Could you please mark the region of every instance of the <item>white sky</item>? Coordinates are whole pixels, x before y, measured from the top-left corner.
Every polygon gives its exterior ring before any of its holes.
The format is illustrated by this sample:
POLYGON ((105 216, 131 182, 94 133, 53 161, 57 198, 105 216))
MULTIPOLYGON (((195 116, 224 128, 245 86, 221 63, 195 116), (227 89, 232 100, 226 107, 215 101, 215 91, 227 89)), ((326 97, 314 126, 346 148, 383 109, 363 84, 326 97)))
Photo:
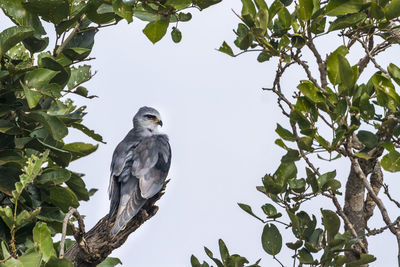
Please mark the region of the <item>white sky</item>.
MULTIPOLYGON (((153 46, 141 31, 146 24, 136 19, 130 26, 123 22, 117 26, 101 29, 96 38, 92 55, 97 59, 88 63, 99 73, 84 86, 100 98, 89 100, 76 98, 76 103, 88 106, 85 124, 103 136, 107 144, 99 146, 97 152, 70 165, 71 169, 86 174, 85 182, 89 188, 95 187, 100 189, 90 201, 81 205, 79 211, 87 216, 85 221, 88 229, 108 212, 109 204, 107 192, 109 177, 109 167, 113 150, 132 127, 132 117, 140 107, 146 105, 155 107, 162 113, 164 125, 163 131, 169 135, 173 154, 169 185, 163 198, 158 202, 159 212, 135 232, 121 248, 114 251, 112 256, 119 257, 125 266, 146 267, 171 267, 190 266, 190 255, 194 254, 201 259, 207 259, 202 246, 209 248, 219 256, 217 243, 219 238, 223 239, 232 253, 239 253, 249 259, 251 263, 262 257, 261 266, 280 266, 262 250, 261 242, 262 224, 242 211, 235 203, 240 202, 250 204, 258 215, 263 215, 259 207, 270 201, 254 188, 261 183, 261 176, 274 171, 278 167, 283 150, 274 145, 276 122, 287 124, 277 107, 275 96, 268 92, 263 92, 260 88, 271 86, 275 72, 275 61, 259 64, 254 53, 232 58, 215 50, 226 39, 231 45, 234 38, 232 30, 239 22, 231 10, 241 11, 240 0, 223 2, 202 12, 194 12, 192 22, 178 24, 184 36, 180 44, 174 44, 168 34, 162 41, 153 46)), ((372 266, 393 266, 397 263, 395 237, 387 233, 379 237, 370 238, 370 252, 379 258, 372 266)), ((324 172, 337 169, 337 176, 344 186, 349 167, 346 161, 338 161, 331 164, 319 163, 324 172)), ((283 79, 285 91, 289 92, 305 77, 300 69, 294 68, 283 79)), ((334 209, 328 200, 319 198, 306 206, 317 215, 319 208, 334 209)), ((332 38, 319 45, 326 54, 340 44, 332 38)), ((278 258, 287 265, 292 264, 290 251, 284 246, 278 258)), ((399 193, 394 190, 399 183, 392 174, 386 181, 392 186, 392 196, 399 198, 399 193)), ((286 243, 295 241, 291 231, 280 228, 286 243)), ((395 50, 397 57, 389 56, 391 52, 379 59, 382 64, 388 64, 390 59, 398 60, 399 50, 395 50)), ((71 142, 82 139, 82 135, 72 130, 67 140, 71 142)), ((372 227, 379 227, 384 225, 378 213, 372 227)), ((389 204, 390 213, 393 219, 400 213, 389 204)), ((300 174, 304 173, 304 163, 297 164, 300 174)), ((10 26, 5 20, 3 14, 0 18, 3 25, 10 26)))

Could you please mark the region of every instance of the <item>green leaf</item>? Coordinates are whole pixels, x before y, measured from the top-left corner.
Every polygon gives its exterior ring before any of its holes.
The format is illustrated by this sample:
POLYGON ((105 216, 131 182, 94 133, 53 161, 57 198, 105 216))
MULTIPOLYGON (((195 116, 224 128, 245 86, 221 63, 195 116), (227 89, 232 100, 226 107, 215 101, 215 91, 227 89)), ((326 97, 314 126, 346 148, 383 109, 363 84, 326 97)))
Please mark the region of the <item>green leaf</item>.
POLYGON ((290 14, 286 7, 284 7, 279 10, 278 15, 279 22, 281 23, 282 27, 286 29, 286 28, 290 28, 292 21, 291 15, 290 14))
POLYGON ((269 219, 270 218, 277 218, 277 215, 280 215, 279 218, 281 215, 281 214, 277 212, 276 208, 271 204, 266 204, 261 207, 263 211, 269 219))
POLYGON ((314 8, 313 1, 314 0, 299 0, 298 11, 298 15, 300 19, 304 21, 308 21, 310 19, 313 12, 313 6, 314 8))
POLYGON ((253 20, 256 16, 256 9, 254 3, 253 4, 252 0, 241 0, 243 5, 241 13, 243 17, 247 16, 248 14, 253 20))
POLYGON ((6 207, 0 207, 0 216, 1 218, 7 226, 11 229, 14 223, 13 214, 13 212, 9 206, 4 206, 6 207))
POLYGON ((16 25, 21 26, 29 26, 35 29, 36 33, 40 35, 44 35, 46 33, 38 17, 30 12, 27 11, 22 4, 22 1, 18 0, 0 0, 0 7, 4 12, 16 25))
POLYGON ((400 171, 400 154, 398 151, 394 150, 392 151, 391 151, 382 158, 381 162, 381 166, 387 171, 392 172, 396 172, 400 171))
POLYGON ((71 176, 71 173, 67 170, 63 168, 53 167, 45 170, 41 175, 37 177, 36 182, 39 184, 47 184, 49 183, 55 185, 61 184, 69 180, 71 176))
POLYGON ((223 43, 218 50, 219 51, 226 54, 230 56, 234 56, 232 49, 225 41, 223 43))
MULTIPOLYGON (((340 78, 341 82, 341 86, 343 86, 345 90, 349 90, 354 86, 355 82, 355 78, 351 67, 349 63, 345 57, 343 55, 339 54, 336 56, 338 57, 339 73, 340 78)), ((341 87, 339 87, 339 90, 341 90, 341 87)))
POLYGON ((340 77, 340 71, 338 55, 340 55, 344 56, 348 53, 348 49, 344 46, 340 46, 333 52, 329 55, 327 62, 327 67, 328 77, 330 81, 333 85, 337 85, 341 82, 340 77))
POLYGON ((330 210, 322 210, 321 208, 322 218, 322 222, 327 232, 327 238, 328 242, 329 242, 334 239, 334 237, 338 232, 340 228, 340 220, 336 213, 330 210))
POLYGON ((273 256, 277 255, 280 251, 282 247, 282 237, 277 227, 273 224, 266 224, 263 230, 262 237, 262 245, 264 250, 269 254, 273 256))
POLYGON ((331 23, 330 26, 328 30, 329 32, 350 27, 356 26, 357 24, 358 23, 365 19, 366 19, 367 15, 366 14, 361 12, 362 13, 358 13, 341 16, 331 23))
POLYGON ((88 155, 92 153, 97 150, 98 146, 99 145, 94 145, 81 142, 75 142, 73 143, 72 143, 64 145, 62 149, 67 151, 71 152, 72 156, 72 160, 76 160, 77 159, 88 155))
POLYGON ((367 264, 375 261, 376 259, 376 257, 372 255, 368 254, 361 254, 360 257, 360 259, 350 262, 346 264, 346 267, 355 267, 367 264))
POLYGON ((20 42, 34 34, 34 29, 30 27, 22 26, 15 26, 6 29, 0 33, 0 58, 11 48, 20 42))
POLYGON ((241 203, 238 203, 238 206, 243 210, 252 216, 256 218, 262 222, 264 222, 264 221, 253 213, 252 209, 249 205, 241 203))
POLYGON ((391 80, 387 78, 381 73, 375 73, 372 78, 372 82, 376 90, 378 90, 389 97, 393 99, 397 105, 400 105, 400 97, 397 93, 391 80))
POLYGON ((223 0, 192 0, 193 4, 197 6, 202 10, 218 3, 222 1, 223 0))
POLYGON ((47 224, 43 222, 37 222, 33 230, 33 238, 34 242, 38 244, 42 255, 43 260, 46 262, 53 256, 57 256, 53 246, 53 241, 51 237, 51 232, 47 226, 47 224))
POLYGON ((36 121, 41 123, 48 131, 53 137, 56 140, 61 140, 68 134, 68 130, 67 128, 62 121, 55 116, 52 116, 40 111, 33 111, 26 115, 32 119, 36 121))
POLYGON ((400 0, 391 0, 389 4, 384 9, 385 16, 387 20, 390 20, 396 18, 400 16, 400 0))
POLYGON ((43 259, 35 247, 33 247, 29 249, 25 251, 26 252, 19 257, 18 256, 18 261, 22 263, 20 264, 24 267, 34 267, 39 266, 43 259))
POLYGON ((390 75, 393 80, 399 85, 400 85, 400 68, 399 68, 395 65, 391 63, 392 64, 389 64, 388 68, 387 68, 390 75))
POLYGON ((257 61, 261 63, 267 61, 271 58, 271 54, 265 51, 263 51, 258 55, 257 60, 257 61))
POLYGON ((182 35, 179 29, 175 27, 172 28, 171 36, 172 40, 176 43, 179 43, 181 41, 182 37, 182 35))
POLYGON ((356 13, 361 10, 363 4, 363 0, 330 0, 327 6, 326 7, 327 15, 330 16, 339 16, 354 13, 356 13))
POLYGON ((72 267, 74 266, 73 263, 66 259, 67 258, 60 259, 54 256, 53 255, 45 265, 45 267, 72 267))
POLYGON ((169 18, 167 19, 166 17, 162 16, 159 18, 160 19, 153 22, 148 23, 144 29, 143 32, 153 44, 154 44, 162 39, 162 37, 166 34, 169 23, 169 18))
POLYGON ((298 240, 294 243, 289 242, 285 244, 287 245, 286 246, 291 249, 293 250, 297 250, 298 249, 303 245, 303 241, 302 240, 298 240))
POLYGON ((39 0, 31 0, 23 2, 24 7, 33 13, 41 16, 43 20, 57 24, 63 20, 68 18, 69 12, 69 5, 68 0, 45 0, 47 1, 39 0))
POLYGON ((23 210, 22 212, 17 215, 15 225, 16 229, 22 228, 24 226, 29 223, 33 221, 39 213, 41 208, 40 207, 31 212, 26 211, 28 210, 23 210))
POLYGON ((177 10, 179 10, 183 9, 187 7, 191 4, 191 0, 167 0, 165 4, 166 5, 170 6, 177 10))
POLYGON ((334 170, 334 171, 322 174, 322 176, 321 174, 317 180, 318 184, 320 189, 322 189, 324 186, 329 180, 333 180, 336 176, 336 170, 334 170))
POLYGON ((368 131, 360 130, 357 134, 359 141, 365 145, 367 149, 371 149, 375 147, 378 143, 378 137, 374 134, 368 131))
POLYGON ((191 261, 190 259, 191 263, 191 266, 194 267, 201 267, 201 265, 198 259, 193 255, 191 255, 191 261))
POLYGON ((314 261, 313 257, 308 251, 306 248, 302 248, 298 253, 299 253, 299 259, 301 263, 306 264, 312 264, 314 261))
POLYGON ((89 197, 90 195, 82 178, 80 178, 84 175, 72 172, 71 175, 71 177, 66 183, 71 190, 75 193, 79 200, 85 200, 85 201, 89 200, 89 197))
POLYGON ((226 246, 226 245, 222 239, 219 239, 219 247, 221 258, 224 263, 226 263, 228 259, 230 256, 228 249, 226 246))
POLYGON ((116 266, 120 264, 122 265, 122 263, 120 259, 119 258, 111 257, 107 257, 103 262, 98 265, 98 267, 112 267, 116 266))
POLYGON ((69 89, 71 89, 87 81, 92 77, 91 70, 91 66, 87 65, 83 65, 76 68, 75 67, 71 68, 71 74, 67 85, 69 89))
POLYGON ((79 130, 83 133, 90 137, 94 140, 100 142, 104 144, 106 144, 106 142, 104 142, 102 136, 96 133, 92 130, 91 130, 84 125, 77 123, 72 123, 71 126, 72 127, 79 130))
POLYGON ((68 212, 69 208, 72 207, 77 208, 79 205, 78 199, 76 195, 68 188, 66 188, 59 186, 53 186, 49 188, 50 195, 48 201, 52 203, 56 206, 60 208, 63 212, 68 212))
POLYGON ((325 103, 325 99, 321 92, 319 90, 312 82, 303 80, 297 87, 305 97, 306 97, 310 100, 315 103, 325 103))
POLYGON ((125 4, 124 3, 122 0, 112 0, 112 4, 113 10, 117 15, 125 19, 126 19, 127 22, 130 23, 133 21, 133 14, 132 7, 125 4))
POLYGON ((296 141, 296 138, 293 133, 288 130, 284 128, 278 123, 277 124, 277 129, 276 127, 275 132, 283 139, 289 141, 296 141))

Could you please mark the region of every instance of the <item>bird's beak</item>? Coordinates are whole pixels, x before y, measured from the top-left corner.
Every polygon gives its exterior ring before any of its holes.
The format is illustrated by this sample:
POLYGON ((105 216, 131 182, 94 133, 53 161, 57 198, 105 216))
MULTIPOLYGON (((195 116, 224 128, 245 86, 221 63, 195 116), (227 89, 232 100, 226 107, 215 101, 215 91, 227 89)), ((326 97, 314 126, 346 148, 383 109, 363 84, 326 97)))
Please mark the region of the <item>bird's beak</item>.
POLYGON ((163 126, 163 122, 160 120, 158 120, 157 123, 159 125, 162 127, 163 126))

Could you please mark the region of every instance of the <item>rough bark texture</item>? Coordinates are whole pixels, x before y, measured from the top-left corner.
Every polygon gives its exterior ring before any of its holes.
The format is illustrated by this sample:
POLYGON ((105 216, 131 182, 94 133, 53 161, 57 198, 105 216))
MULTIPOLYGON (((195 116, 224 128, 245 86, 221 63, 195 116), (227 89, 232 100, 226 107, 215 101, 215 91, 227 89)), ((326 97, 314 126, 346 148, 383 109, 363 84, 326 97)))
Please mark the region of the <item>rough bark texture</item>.
POLYGON ((68 249, 65 254, 65 258, 66 258, 73 262, 75 266, 84 267, 95 266, 103 261, 115 249, 119 247, 127 240, 128 236, 142 225, 146 221, 152 217, 157 213, 158 208, 154 203, 164 194, 165 184, 164 187, 160 193, 156 194, 153 198, 149 199, 140 212, 127 224, 125 228, 116 235, 112 237, 110 235, 110 231, 114 223, 115 217, 111 218, 110 223, 108 221, 108 215, 104 216, 93 228, 83 235, 83 238, 68 249))
MULTIPOLYGON (((346 186, 345 199, 344 212, 353 226, 358 236, 365 234, 366 223, 364 216, 364 207, 365 187, 362 180, 356 173, 353 166, 351 166, 350 174, 347 181, 346 186)), ((346 256, 349 261, 353 261, 359 259, 362 252, 360 245, 355 245, 353 251, 344 252, 346 256)), ((362 240, 362 242, 367 250, 368 246, 366 239, 362 240)), ((347 227, 344 228, 348 231, 347 227)))

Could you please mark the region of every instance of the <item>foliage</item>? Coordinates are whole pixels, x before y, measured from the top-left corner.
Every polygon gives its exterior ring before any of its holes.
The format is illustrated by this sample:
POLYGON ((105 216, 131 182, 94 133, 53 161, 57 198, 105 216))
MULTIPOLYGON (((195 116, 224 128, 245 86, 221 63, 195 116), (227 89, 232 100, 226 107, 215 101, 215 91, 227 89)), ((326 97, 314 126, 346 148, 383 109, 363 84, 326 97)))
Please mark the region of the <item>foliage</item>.
MULTIPOLYGON (((264 224, 261 241, 262 248, 283 266, 292 265, 288 263, 283 264, 276 258, 282 248, 282 237, 277 224, 292 229, 295 242, 286 242, 286 247, 293 251, 293 267, 298 261, 300 265, 337 266, 359 266, 376 260, 366 249, 368 236, 380 233, 388 229, 399 239, 399 232, 395 221, 391 221, 384 204, 377 195, 383 184, 382 169, 392 172, 400 171, 399 137, 400 133, 400 97, 395 88, 400 84, 400 69, 393 63, 385 68, 379 65, 375 56, 400 42, 400 9, 398 0, 374 1, 352 0, 348 1, 334 0, 325 1, 305 0, 293 1, 275 0, 268 6, 264 0, 242 0, 241 14, 236 14, 241 21, 234 32, 236 36, 234 44, 240 52, 235 52, 226 41, 218 50, 233 57, 249 52, 258 53, 257 61, 263 62, 275 59, 279 62, 273 86, 264 90, 273 92, 278 97, 278 104, 287 122, 288 129, 278 124, 275 131, 280 136, 274 143, 286 151, 277 170, 264 176, 261 185, 256 188, 271 202, 261 206, 263 216, 256 215, 249 205, 239 204, 240 208, 264 224), (321 173, 315 162, 326 161, 331 162, 345 156, 352 168, 345 188, 336 176, 333 164, 331 172, 321 173), (295 90, 282 89, 283 75, 294 64, 302 68, 308 80, 301 80, 295 90), (336 211, 323 209, 317 214, 303 210, 303 204, 321 196, 331 199, 336 211), (356 222, 351 211, 351 191, 354 187, 364 196, 358 204, 361 209, 362 222, 356 222), (336 49, 324 59, 316 42, 324 37, 339 41, 336 49), (369 231, 367 224, 376 206, 385 224, 376 231, 369 231), (315 59, 315 68, 310 67, 302 55, 307 49, 315 59), (368 78, 360 76, 370 62, 377 72, 368 78), (346 201, 343 209, 337 197, 346 191, 346 201), (356 56, 363 55, 356 64, 350 63, 349 54, 356 56), (306 164, 304 171, 299 168, 300 160, 306 164), (318 78, 314 77, 313 68, 318 70, 318 78), (354 185, 358 182, 362 185, 358 188, 354 185), (344 232, 340 227, 343 222, 344 232)), ((207 262, 200 264, 192 259, 192 266, 208 266, 207 262)), ((391 198, 386 185, 385 193, 392 202, 399 203, 391 198)), ((221 265, 212 259, 219 266, 229 266, 225 263, 221 265)), ((234 266, 245 266, 241 263, 234 266)), ((208 256, 213 255, 206 251, 208 256)))
MULTIPOLYGON (((170 23, 174 23, 172 30, 172 40, 178 43, 182 37, 177 27, 179 22, 190 21, 192 14, 185 11, 190 8, 204 9, 222 0, 165 0, 161 1, 117 0, 0 0, 0 6, 4 13, 16 25, 0 32, 0 209, 0 224, 1 262, 6 266, 72 266, 68 260, 58 258, 52 239, 57 233, 61 233, 63 219, 70 208, 79 206, 79 201, 87 201, 95 190, 87 190, 82 175, 66 169, 71 162, 94 152, 98 145, 88 144, 79 141, 66 144, 63 140, 68 134, 70 128, 76 129, 98 142, 104 143, 101 136, 82 124, 86 106, 78 107, 67 96, 71 94, 88 99, 94 98, 83 85, 94 76, 90 66, 83 63, 91 60, 90 55, 98 29, 114 25, 125 19, 129 24, 135 18, 149 22, 142 32, 154 43, 160 40, 166 33, 170 23), (54 48, 47 47, 50 41, 42 22, 46 22, 54 26, 56 39, 54 48)), ((103 266, 113 266, 121 262, 117 259, 108 259, 103 266)))

